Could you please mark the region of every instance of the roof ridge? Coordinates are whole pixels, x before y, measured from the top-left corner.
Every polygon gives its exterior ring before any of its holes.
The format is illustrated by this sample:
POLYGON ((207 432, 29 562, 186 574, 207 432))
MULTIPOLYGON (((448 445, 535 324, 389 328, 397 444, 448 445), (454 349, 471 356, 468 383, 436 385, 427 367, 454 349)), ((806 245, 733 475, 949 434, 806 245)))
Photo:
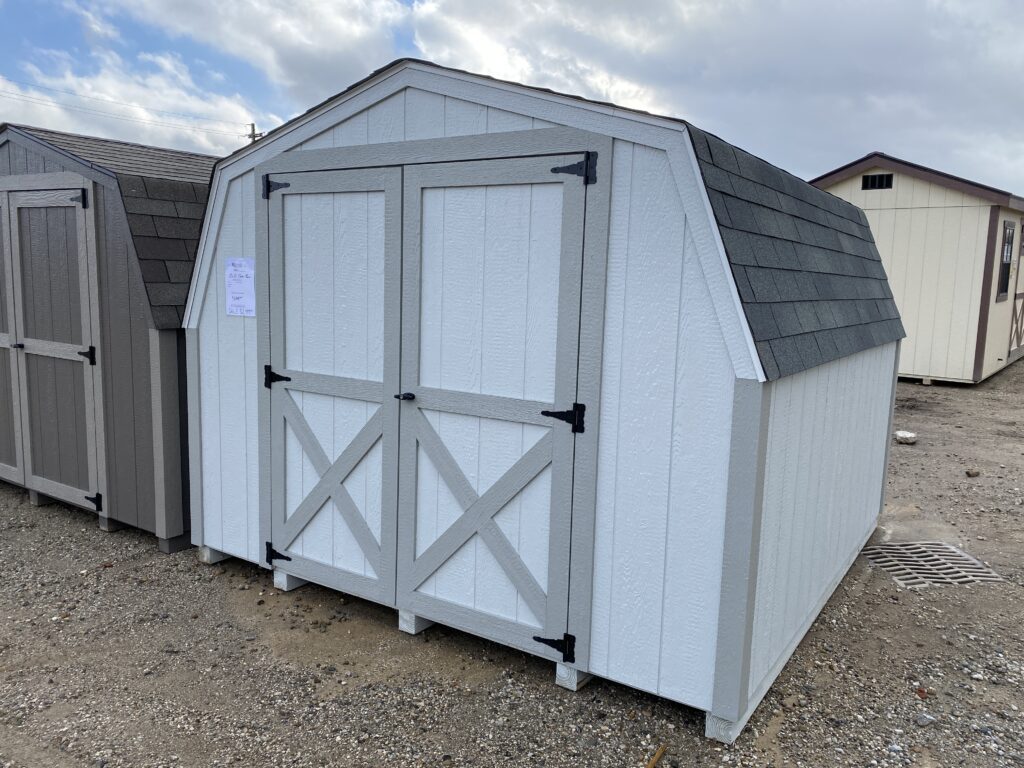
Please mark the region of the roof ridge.
POLYGON ((38 126, 16 123, 5 122, 0 124, 0 129, 7 126, 32 133, 36 131, 70 137, 100 141, 123 146, 189 156, 204 159, 219 160, 221 156, 209 154, 139 143, 86 134, 64 131, 38 126))
POLYGON ((1009 191, 987 184, 979 182, 892 155, 881 151, 875 150, 863 156, 809 180, 808 183, 815 185, 819 182, 874 158, 879 158, 932 174, 949 180, 1012 198, 1019 196, 1009 191))

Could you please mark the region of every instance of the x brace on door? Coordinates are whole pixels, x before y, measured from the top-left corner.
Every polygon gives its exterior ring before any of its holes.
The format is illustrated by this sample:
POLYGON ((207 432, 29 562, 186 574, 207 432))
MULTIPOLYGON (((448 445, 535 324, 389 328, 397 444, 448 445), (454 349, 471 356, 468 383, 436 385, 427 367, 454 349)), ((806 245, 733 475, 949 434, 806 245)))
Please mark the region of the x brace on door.
POLYGON ((411 571, 409 589, 415 589, 426 580, 475 534, 479 534, 533 613, 542 620, 546 613, 546 594, 493 518, 519 493, 552 462, 552 439, 550 434, 545 435, 482 495, 478 495, 437 433, 420 410, 414 415, 417 440, 465 512, 414 561, 411 571))
POLYGON ((274 397, 280 398, 281 411, 320 478, 316 485, 285 522, 278 545, 286 551, 326 502, 330 500, 341 515, 375 573, 380 573, 380 545, 343 483, 359 463, 383 436, 382 412, 379 407, 334 463, 332 464, 310 426, 287 390, 275 392, 274 397))

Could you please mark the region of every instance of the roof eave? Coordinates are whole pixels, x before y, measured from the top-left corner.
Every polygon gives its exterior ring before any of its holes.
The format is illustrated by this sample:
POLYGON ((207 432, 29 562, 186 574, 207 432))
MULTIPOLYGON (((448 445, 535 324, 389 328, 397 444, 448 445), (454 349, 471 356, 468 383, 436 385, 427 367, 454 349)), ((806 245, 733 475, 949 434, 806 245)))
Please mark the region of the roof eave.
POLYGON ((810 180, 810 184, 825 190, 834 185, 873 168, 883 168, 900 172, 922 180, 962 192, 995 204, 1023 211, 1024 199, 1016 197, 1012 193, 905 160, 880 152, 873 152, 852 162, 810 180))

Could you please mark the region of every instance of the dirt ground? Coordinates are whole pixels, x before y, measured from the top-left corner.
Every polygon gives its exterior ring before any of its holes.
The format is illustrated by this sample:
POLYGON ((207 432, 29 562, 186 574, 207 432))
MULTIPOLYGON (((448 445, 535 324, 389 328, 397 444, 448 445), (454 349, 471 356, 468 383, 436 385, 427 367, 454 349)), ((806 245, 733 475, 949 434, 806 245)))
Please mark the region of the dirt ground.
POLYGON ((170 557, 157 553, 154 538, 134 531, 100 532, 90 515, 60 506, 33 508, 21 490, 0 483, 0 767, 139 766, 645 766, 660 744, 668 745, 660 766, 1007 766, 1024 765, 1024 368, 1019 363, 978 387, 899 385, 895 427, 917 432, 918 444, 892 446, 888 504, 875 540, 943 540, 963 548, 1004 575, 1006 583, 907 591, 860 557, 732 748, 703 739, 703 714, 602 680, 574 694, 554 686, 552 664, 437 626, 414 638, 397 631, 395 612, 313 586, 278 594, 267 572, 237 561, 204 567, 190 550, 170 557))

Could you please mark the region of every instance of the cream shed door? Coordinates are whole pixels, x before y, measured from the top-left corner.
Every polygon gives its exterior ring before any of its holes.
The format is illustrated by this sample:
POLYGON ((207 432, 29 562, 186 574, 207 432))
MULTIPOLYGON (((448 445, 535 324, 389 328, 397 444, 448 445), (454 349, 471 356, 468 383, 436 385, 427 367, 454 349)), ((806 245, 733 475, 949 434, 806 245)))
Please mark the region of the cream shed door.
POLYGON ((394 604, 398 403, 392 396, 398 384, 401 170, 394 168, 285 174, 270 177, 279 190, 270 195, 268 211, 271 366, 265 370, 265 383, 271 387, 271 541, 267 546, 267 559, 285 572, 386 604, 394 604))
POLYGON ((8 268, 3 282, 9 281, 4 301, 12 304, 5 327, 8 346, 13 352, 0 367, 0 385, 15 377, 20 415, 13 418, 14 434, 21 436, 20 456, 26 486, 57 499, 103 512, 103 495, 98 464, 99 395, 101 391, 98 340, 92 300, 96 284, 94 229, 89 210, 84 207, 89 191, 82 189, 7 192, 5 233, 8 268))
POLYGON ((566 642, 575 435, 571 424, 545 412, 572 414, 576 398, 586 186, 582 177, 551 170, 581 162, 581 155, 408 166, 404 170, 402 358, 399 530, 397 605, 418 615, 557 660, 571 660, 573 649, 551 647, 566 642))

